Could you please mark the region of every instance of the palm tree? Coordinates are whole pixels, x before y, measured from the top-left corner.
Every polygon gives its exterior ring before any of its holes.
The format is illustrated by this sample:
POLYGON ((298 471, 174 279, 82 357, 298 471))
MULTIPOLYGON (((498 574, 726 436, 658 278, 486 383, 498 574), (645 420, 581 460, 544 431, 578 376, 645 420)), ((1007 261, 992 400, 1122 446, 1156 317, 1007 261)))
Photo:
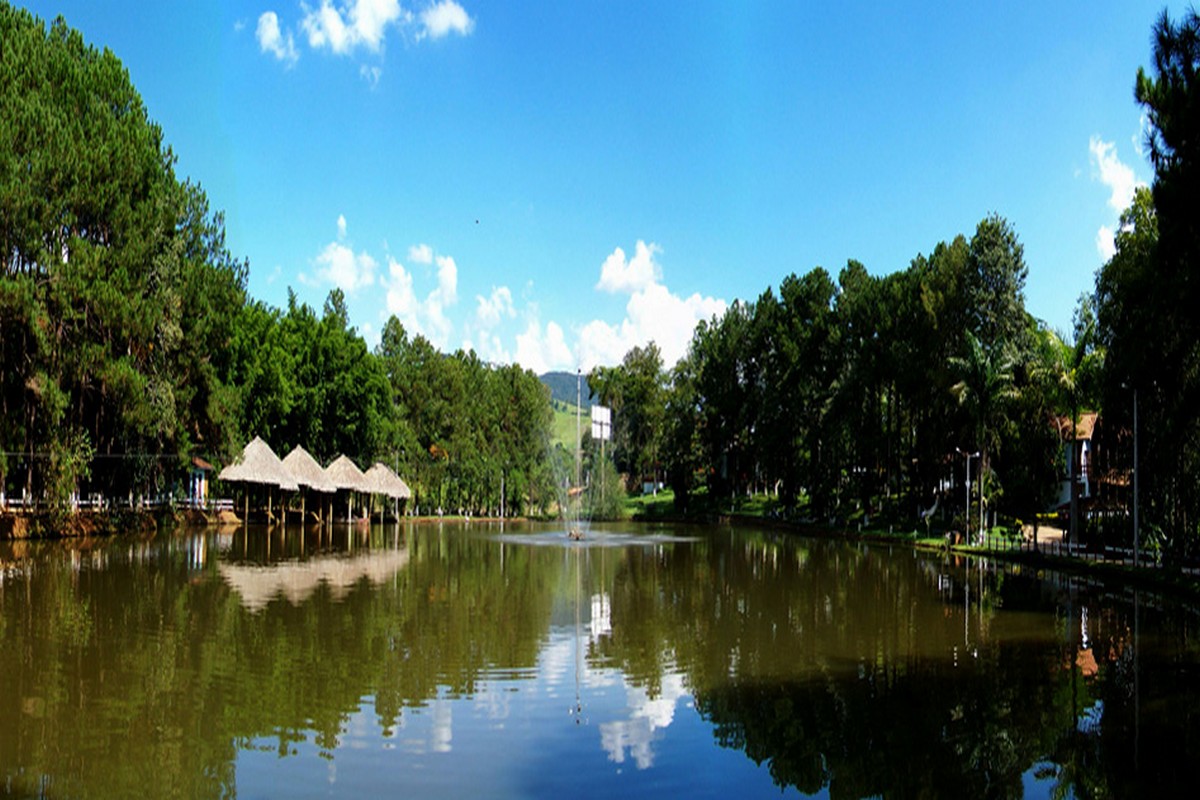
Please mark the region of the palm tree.
POLYGON ((950 388, 958 403, 966 410, 974 428, 977 446, 981 455, 979 482, 981 504, 984 498, 984 477, 990 473, 990 455, 1000 449, 1000 431, 1007 420, 1006 407, 1016 396, 1013 377, 1014 358, 1006 347, 994 353, 985 349, 973 333, 967 331, 966 338, 967 346, 965 356, 950 357, 950 364, 959 380, 950 388))
POLYGON ((1097 384, 1104 360, 1104 351, 1097 346, 1096 327, 1091 298, 1086 294, 1080 297, 1079 304, 1074 316, 1074 341, 1071 345, 1059 339, 1059 355, 1056 367, 1060 404, 1071 414, 1072 434, 1071 441, 1070 512, 1070 542, 1078 542, 1078 499, 1082 449, 1078 439, 1077 427, 1084 405, 1095 396, 1097 384))

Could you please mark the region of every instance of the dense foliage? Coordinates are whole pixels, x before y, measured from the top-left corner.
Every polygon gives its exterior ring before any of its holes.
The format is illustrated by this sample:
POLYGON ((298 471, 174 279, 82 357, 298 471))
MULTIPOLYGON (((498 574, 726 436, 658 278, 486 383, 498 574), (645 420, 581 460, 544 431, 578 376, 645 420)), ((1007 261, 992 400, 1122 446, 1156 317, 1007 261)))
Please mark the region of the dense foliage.
POLYGON ((244 296, 245 266, 225 250, 221 215, 212 213, 200 188, 174 177, 174 158, 117 58, 110 51, 98 52, 59 19, 47 29, 26 11, 0 6, 0 322, 0 478, 18 469, 24 490, 60 501, 90 472, 93 485, 115 494, 155 481, 172 468, 160 456, 176 458, 199 447, 211 453, 226 453, 233 439, 236 397, 228 383, 230 342, 244 296))
MULTIPOLYGON (((1152 190, 1141 190, 1122 217, 1114 256, 1097 277, 1098 332, 1109 353, 1104 384, 1106 415, 1124 431, 1132 431, 1134 399, 1138 404, 1139 465, 1142 514, 1153 538, 1171 554, 1196 555, 1200 550, 1200 417, 1195 412, 1200 395, 1200 323, 1195 312, 1200 298, 1200 135, 1200 18, 1193 8, 1176 24, 1164 10, 1154 28, 1153 75, 1139 69, 1134 92, 1149 121, 1146 142, 1156 174, 1152 190)), ((1132 467, 1127 457, 1121 466, 1132 467)))
POLYGON ((1046 506, 1055 487, 1060 444, 1055 421, 1057 383, 1064 344, 1024 311, 1023 288, 1026 272, 1022 248, 1009 222, 993 214, 981 221, 971 239, 960 236, 915 259, 907 270, 882 277, 871 276, 862 264, 851 260, 835 279, 822 268, 784 278, 777 293, 769 288, 753 303, 735 303, 723 317, 699 325, 686 358, 667 376, 653 346, 632 350, 621 366, 594 371, 592 381, 617 410, 618 463, 643 473, 660 467, 684 503, 701 486, 712 500, 732 500, 758 490, 777 494, 784 508, 804 507, 819 519, 888 510, 906 520, 929 507, 963 474, 963 453, 980 453, 973 467, 984 475, 982 499, 989 510, 1003 507, 1029 517, 1046 506))
POLYGON ((225 248, 223 221, 199 187, 174 176, 175 159, 115 55, 89 46, 60 19, 47 28, 26 11, 0 5, 0 374, 0 491, 64 510, 73 494, 97 493, 109 498, 168 493, 194 456, 224 464, 253 436, 262 436, 281 456, 299 444, 325 464, 343 452, 365 467, 378 458, 399 469, 413 489, 417 506, 466 512, 547 509, 557 500, 548 454, 550 395, 530 371, 482 364, 473 353, 442 355, 419 335, 410 342, 397 320, 390 320, 377 353, 350 327, 343 294, 333 290, 320 315, 290 294, 287 310, 276 310, 245 296, 246 267, 225 248))

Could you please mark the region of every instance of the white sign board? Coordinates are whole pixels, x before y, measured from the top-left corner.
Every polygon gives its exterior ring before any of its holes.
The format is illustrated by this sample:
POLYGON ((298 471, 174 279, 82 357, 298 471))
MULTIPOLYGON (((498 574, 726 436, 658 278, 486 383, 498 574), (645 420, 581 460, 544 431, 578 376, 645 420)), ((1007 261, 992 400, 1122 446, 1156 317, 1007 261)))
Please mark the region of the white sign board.
POLYGON ((611 409, 606 407, 593 405, 591 409, 592 433, 592 438, 597 440, 606 441, 611 440, 611 409))

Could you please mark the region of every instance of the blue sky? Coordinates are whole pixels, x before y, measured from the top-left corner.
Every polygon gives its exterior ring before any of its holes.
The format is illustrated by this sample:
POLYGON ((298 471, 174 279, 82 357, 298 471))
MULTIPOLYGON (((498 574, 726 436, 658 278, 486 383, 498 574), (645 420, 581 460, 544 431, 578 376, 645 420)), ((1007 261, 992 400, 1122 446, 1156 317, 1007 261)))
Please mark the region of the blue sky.
POLYGON ((538 372, 619 361, 629 347, 655 339, 670 364, 683 353, 695 322, 819 264, 835 275, 852 258, 876 274, 890 273, 996 212, 1010 220, 1026 249, 1028 310, 1067 331, 1078 295, 1091 289, 1121 209, 1152 173, 1140 150, 1142 115, 1132 96, 1136 69, 1151 62, 1150 32, 1161 3, 1102 0, 1090 3, 923 3, 497 2, 493 0, 255 0, 248 2, 31 2, 27 6, 46 21, 60 14, 91 43, 117 53, 178 157, 177 173, 200 183, 225 216, 228 247, 250 265, 249 292, 273 306, 285 306, 288 286, 318 310, 334 285, 345 290, 352 322, 372 345, 390 313, 446 351, 471 346, 486 360, 519 363, 538 372))

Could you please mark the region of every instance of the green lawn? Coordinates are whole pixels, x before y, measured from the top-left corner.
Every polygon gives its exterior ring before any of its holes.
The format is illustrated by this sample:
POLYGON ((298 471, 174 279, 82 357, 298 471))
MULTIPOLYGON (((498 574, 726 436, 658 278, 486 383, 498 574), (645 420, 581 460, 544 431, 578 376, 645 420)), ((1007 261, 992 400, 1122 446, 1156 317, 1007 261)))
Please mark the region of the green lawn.
POLYGON ((624 512, 626 516, 639 515, 648 518, 660 517, 674 513, 674 493, 669 489, 662 489, 655 495, 647 495, 629 496, 625 499, 624 512))
MULTIPOLYGON (((576 409, 575 405, 568 405, 569 411, 561 410, 561 406, 555 409, 551 435, 551 445, 560 444, 568 451, 573 452, 576 446, 576 409)), ((590 426, 590 416, 586 415, 580 416, 580 431, 582 434, 583 426, 590 426)))

